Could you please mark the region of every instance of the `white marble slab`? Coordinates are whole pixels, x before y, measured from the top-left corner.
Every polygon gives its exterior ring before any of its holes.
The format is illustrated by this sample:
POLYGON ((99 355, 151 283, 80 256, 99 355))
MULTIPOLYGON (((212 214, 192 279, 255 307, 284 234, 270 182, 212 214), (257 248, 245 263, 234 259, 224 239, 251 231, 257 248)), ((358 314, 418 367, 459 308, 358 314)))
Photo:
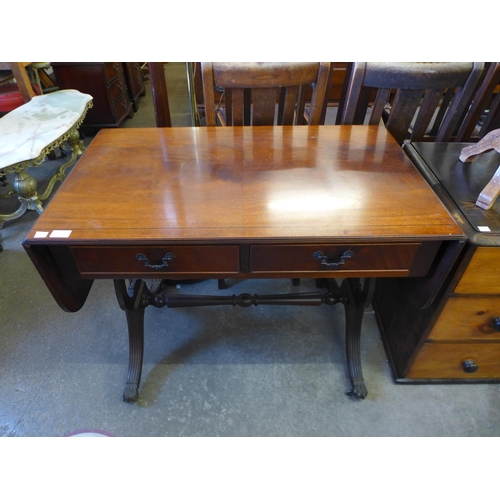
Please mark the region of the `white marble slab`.
POLYGON ((33 97, 30 102, 13 110, 0 119, 0 169, 22 162, 35 159, 41 154, 42 150, 71 129, 83 114, 88 102, 92 100, 92 96, 81 93, 76 90, 61 90, 51 93, 33 97))

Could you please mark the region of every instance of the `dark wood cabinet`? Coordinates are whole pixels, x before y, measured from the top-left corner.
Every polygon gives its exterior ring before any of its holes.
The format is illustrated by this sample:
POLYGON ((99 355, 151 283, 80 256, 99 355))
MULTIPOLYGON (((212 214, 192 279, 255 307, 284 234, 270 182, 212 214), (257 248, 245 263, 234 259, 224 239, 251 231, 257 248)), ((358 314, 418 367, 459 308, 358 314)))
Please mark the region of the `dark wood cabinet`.
POLYGON ((391 364, 397 381, 404 382, 487 382, 500 381, 500 198, 488 211, 475 206, 476 199, 498 168, 499 156, 495 150, 477 156, 469 163, 459 162, 460 151, 468 144, 427 142, 407 145, 406 150, 411 159, 434 189, 446 207, 453 215, 468 239, 457 260, 452 265, 450 273, 441 279, 429 277, 412 281, 379 280, 375 294, 377 316, 391 364), (434 299, 424 302, 421 296, 431 289, 432 280, 443 285, 435 290, 434 299))
POLYGON ((65 62, 63 63, 51 63, 58 85, 62 89, 75 89, 81 92, 90 94, 93 98, 93 107, 88 112, 82 126, 98 128, 105 127, 119 127, 127 117, 132 117, 134 112, 132 99, 127 82, 123 62, 105 62, 87 63, 65 62))
POLYGON ((134 62, 124 62, 123 65, 126 80, 130 96, 132 101, 134 113, 138 111, 138 104, 140 97, 145 95, 145 82, 143 74, 140 63, 134 62))

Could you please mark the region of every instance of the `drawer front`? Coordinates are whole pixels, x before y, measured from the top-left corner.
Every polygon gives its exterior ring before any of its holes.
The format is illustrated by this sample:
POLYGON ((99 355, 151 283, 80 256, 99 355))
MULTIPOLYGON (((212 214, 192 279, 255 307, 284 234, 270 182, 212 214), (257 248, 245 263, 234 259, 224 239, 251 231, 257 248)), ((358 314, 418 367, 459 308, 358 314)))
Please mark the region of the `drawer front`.
POLYGON ((121 120, 124 116, 129 114, 131 110, 131 102, 128 97, 129 96, 122 95, 118 101, 112 105, 112 112, 114 117, 117 122, 121 120))
POLYGON ((141 86, 142 80, 142 72, 140 63, 135 63, 127 62, 125 64, 128 75, 130 82, 134 89, 141 86))
POLYGON ((413 379, 477 379, 500 378, 500 344, 494 343, 426 343, 419 353, 406 378, 413 379), (467 373, 464 369, 464 363, 468 360, 473 361, 479 368, 473 373, 467 373))
POLYGON ((385 271, 389 270, 400 271, 407 274, 414 260, 419 244, 399 244, 395 245, 260 245, 252 245, 250 251, 250 263, 252 272, 283 272, 292 271, 317 273, 323 271, 327 272, 344 271, 385 271))
POLYGON ((108 63, 104 63, 103 68, 105 80, 107 82, 109 82, 114 79, 121 73, 124 72, 122 68, 121 63, 117 62, 112 62, 108 63))
POLYGON ((127 86, 125 82, 120 78, 110 83, 107 87, 107 91, 110 103, 114 103, 122 97, 127 98, 127 86))
POLYGON ((455 289, 455 293, 472 294, 500 294, 500 247, 478 247, 455 289))
POLYGON ((82 276, 87 276, 121 274, 139 275, 156 274, 173 274, 194 273, 199 274, 222 273, 237 273, 239 269, 239 246, 175 246, 137 246, 103 247, 70 247, 82 276))
POLYGON ((496 328, 500 328, 500 297, 494 296, 491 297, 484 297, 450 298, 447 302, 429 337, 429 340, 464 341, 470 340, 477 341, 488 341, 495 340, 500 341, 500 331, 495 331, 495 319, 499 319, 496 328))

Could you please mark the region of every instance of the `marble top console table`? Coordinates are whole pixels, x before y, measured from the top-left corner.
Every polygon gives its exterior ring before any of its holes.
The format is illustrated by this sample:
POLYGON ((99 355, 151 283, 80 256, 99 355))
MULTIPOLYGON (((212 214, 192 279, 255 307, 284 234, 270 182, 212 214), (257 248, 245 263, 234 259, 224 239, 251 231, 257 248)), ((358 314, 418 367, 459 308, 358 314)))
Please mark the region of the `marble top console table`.
POLYGON ((5 222, 19 218, 28 210, 35 210, 39 213, 43 213, 42 202, 49 197, 56 182, 63 180, 66 169, 75 163, 78 156, 85 151, 78 130, 88 109, 92 106, 92 96, 73 90, 63 90, 52 93, 33 97, 30 101, 0 118, 0 177, 14 172, 13 190, 0 196, 4 198, 17 195, 20 205, 15 212, 8 214, 0 213, 0 230, 5 222), (30 167, 37 167, 42 164, 48 154, 67 141, 71 147, 71 156, 50 179, 44 193, 38 193, 36 180, 25 170, 30 167))

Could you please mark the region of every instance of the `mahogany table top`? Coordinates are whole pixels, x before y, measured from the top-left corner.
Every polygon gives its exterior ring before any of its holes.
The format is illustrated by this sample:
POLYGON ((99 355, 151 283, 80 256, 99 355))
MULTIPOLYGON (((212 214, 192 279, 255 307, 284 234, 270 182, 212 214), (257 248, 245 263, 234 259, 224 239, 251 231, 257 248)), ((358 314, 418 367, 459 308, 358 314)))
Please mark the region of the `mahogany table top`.
POLYGON ((310 240, 408 240, 461 239, 463 234, 438 198, 383 126, 287 126, 281 127, 232 127, 104 129, 99 132, 26 238, 26 242, 39 243, 43 233, 49 233, 42 244, 61 243, 56 234, 65 234, 64 241, 81 244, 172 241, 177 242, 211 241, 218 242, 243 241, 310 240), (67 231, 52 235, 53 230, 67 231))

